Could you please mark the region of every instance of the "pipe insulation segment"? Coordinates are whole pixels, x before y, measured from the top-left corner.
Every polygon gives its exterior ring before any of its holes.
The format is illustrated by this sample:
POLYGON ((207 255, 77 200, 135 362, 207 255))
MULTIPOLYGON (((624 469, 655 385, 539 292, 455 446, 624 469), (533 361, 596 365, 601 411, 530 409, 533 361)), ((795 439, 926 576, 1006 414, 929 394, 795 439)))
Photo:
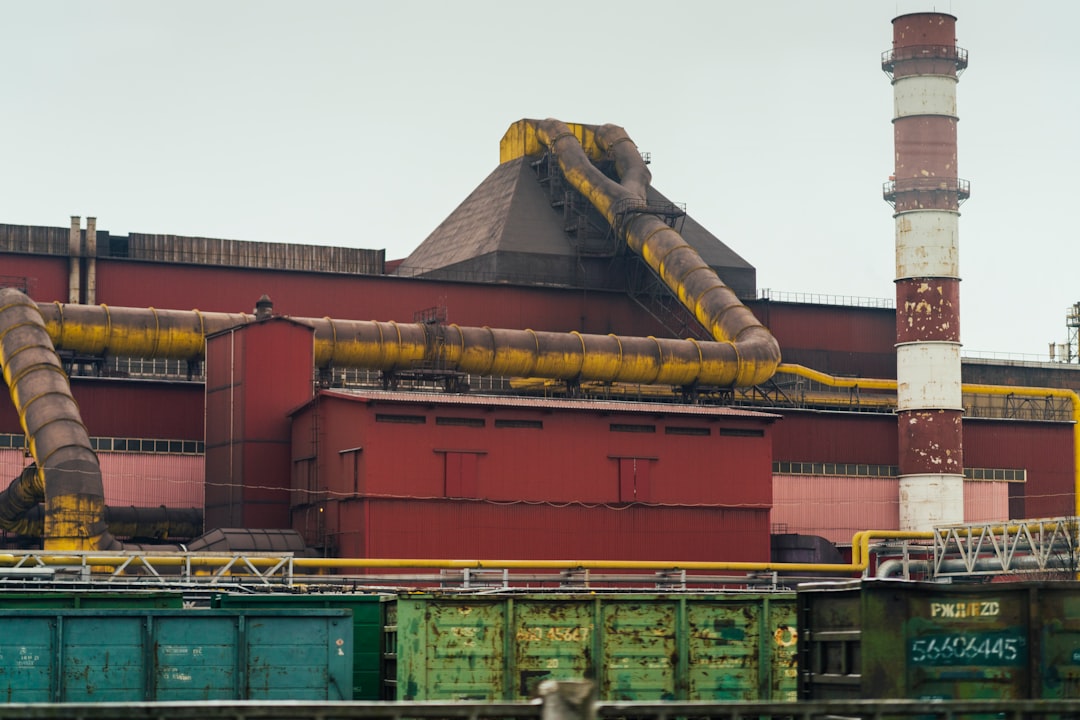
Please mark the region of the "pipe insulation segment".
POLYGON ((46 328, 44 319, 36 303, 19 290, 0 288, 0 365, 21 424, 29 440, 37 478, 29 481, 25 471, 17 481, 20 486, 4 494, 4 499, 16 502, 1 512, 11 515, 16 512, 20 503, 43 490, 45 505, 45 548, 49 550, 102 550, 115 548, 118 543, 107 533, 104 521, 104 496, 99 464, 71 393, 69 384, 46 328))

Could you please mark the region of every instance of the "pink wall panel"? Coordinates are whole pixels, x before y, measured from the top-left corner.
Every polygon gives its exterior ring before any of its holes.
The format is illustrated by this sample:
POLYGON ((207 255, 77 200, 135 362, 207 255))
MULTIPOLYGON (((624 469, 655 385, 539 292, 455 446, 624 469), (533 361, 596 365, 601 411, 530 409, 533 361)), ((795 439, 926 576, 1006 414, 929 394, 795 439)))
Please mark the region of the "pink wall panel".
POLYGON ((163 505, 177 508, 204 507, 204 458, 200 455, 165 455, 134 453, 99 453, 106 506, 141 506, 150 507, 163 505))
MULTIPOLYGON (((203 507, 204 475, 204 458, 200 455, 133 453, 98 453, 106 505, 151 507, 163 505, 180 508, 203 507)), ((6 486, 31 461, 19 450, 0 450, 0 484, 6 486)))
POLYGON ((771 515, 772 528, 778 532, 818 535, 836 543, 849 544, 856 532, 869 529, 891 530, 899 527, 898 482, 895 478, 866 478, 790 475, 774 475, 773 480, 773 507, 771 515))
MULTIPOLYGON (((899 481, 895 478, 867 478, 791 475, 775 475, 773 479, 773 505, 771 521, 774 532, 818 535, 840 544, 850 544, 855 533, 864 530, 899 530, 899 481)), ((1009 483, 978 481, 964 482, 964 503, 965 523, 975 523, 1008 519, 1009 483)))
POLYGON ((1009 501, 1010 483, 982 481, 969 481, 964 483, 964 523, 974 523, 1004 521, 1009 520, 1009 501))

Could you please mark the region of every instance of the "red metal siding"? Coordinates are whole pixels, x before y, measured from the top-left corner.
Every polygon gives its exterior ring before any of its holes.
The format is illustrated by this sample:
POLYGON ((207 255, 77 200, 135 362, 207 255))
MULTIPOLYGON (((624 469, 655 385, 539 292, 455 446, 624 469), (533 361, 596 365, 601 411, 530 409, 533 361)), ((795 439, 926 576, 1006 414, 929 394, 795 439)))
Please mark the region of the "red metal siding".
POLYGON ((506 559, 597 559, 713 561, 732 560, 765 561, 769 559, 768 511, 727 509, 634 507, 621 510, 601 507, 474 503, 447 501, 427 502, 372 500, 341 505, 341 526, 327 529, 336 539, 338 555, 348 557, 406 557, 506 559))
POLYGON ((58 257, 27 255, 15 253, 0 253, 0 275, 5 285, 18 287, 26 291, 34 299, 39 302, 68 301, 69 259, 63 256, 58 257))
POLYGON ((291 435, 288 411, 311 398, 313 362, 312 334, 310 329, 282 319, 253 324, 209 339, 207 357, 207 527, 290 527, 289 490, 291 480, 291 435))
POLYGON ((773 426, 773 456, 776 461, 864 463, 883 465, 896 465, 898 461, 896 416, 890 414, 814 412, 784 411, 782 419, 773 426))
POLYGON ((579 290, 457 283, 381 276, 357 276, 178 265, 110 260, 98 260, 98 301, 114 306, 151 307, 229 312, 251 312, 259 296, 269 293, 277 314, 290 316, 412 322, 417 311, 437 306, 446 307, 449 321, 460 325, 562 331, 576 330, 589 333, 618 333, 632 335, 665 335, 665 330, 622 292, 591 291, 586 295, 579 290))
POLYGON ((1035 518, 1068 516, 1076 514, 1073 460, 1073 425, 1064 423, 1010 422, 966 418, 964 422, 964 453, 966 465, 975 468, 1011 468, 1027 470, 1027 483, 1009 485, 1013 496, 1010 511, 1010 518, 1035 518))
POLYGON ((72 392, 78 404, 83 421, 92 437, 131 437, 200 440, 204 440, 204 385, 200 383, 113 380, 92 378, 76 378, 72 380, 72 392))
POLYGON ((355 481, 332 456, 339 450, 363 446, 364 490, 371 495, 390 497, 439 498, 444 496, 445 452, 476 454, 476 497, 504 501, 619 503, 621 459, 649 460, 650 502, 661 503, 767 507, 771 501, 769 420, 667 414, 659 407, 651 414, 581 412, 531 408, 459 406, 430 408, 414 404, 377 403, 370 405, 325 394, 320 399, 320 455, 327 457, 325 487, 334 492, 351 492, 355 481), (761 436, 720 436, 720 429, 748 428, 761 436), (688 427, 709 430, 708 436, 668 434, 669 427, 679 432, 688 427), (483 420, 483 427, 440 424, 440 420, 483 420), (542 427, 502 427, 504 423, 541 423, 542 427), (404 422, 416 418, 424 423, 404 422))
POLYGON ((778 340, 786 362, 801 364, 826 373, 881 378, 894 378, 896 373, 895 343, 896 339, 896 312, 891 309, 868 308, 832 305, 814 305, 761 300, 746 302, 748 306, 778 340))

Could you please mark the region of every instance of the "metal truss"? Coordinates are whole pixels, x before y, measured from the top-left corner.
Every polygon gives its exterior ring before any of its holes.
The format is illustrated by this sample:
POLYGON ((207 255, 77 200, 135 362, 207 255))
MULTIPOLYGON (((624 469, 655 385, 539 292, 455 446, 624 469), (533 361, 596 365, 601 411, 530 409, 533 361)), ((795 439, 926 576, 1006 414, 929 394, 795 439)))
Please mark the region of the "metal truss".
POLYGON ((1076 573, 1078 568, 1077 530, 1080 518, 1074 517, 1010 521, 1006 523, 972 524, 935 528, 934 535, 932 574, 936 577, 955 577, 985 575, 1027 573, 1076 573))

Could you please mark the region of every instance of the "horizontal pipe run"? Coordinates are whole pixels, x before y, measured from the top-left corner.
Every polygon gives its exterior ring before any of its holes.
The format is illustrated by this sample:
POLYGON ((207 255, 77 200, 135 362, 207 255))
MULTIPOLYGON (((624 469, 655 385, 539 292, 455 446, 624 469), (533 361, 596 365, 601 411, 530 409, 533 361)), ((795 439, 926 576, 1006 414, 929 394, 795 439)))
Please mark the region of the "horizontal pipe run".
MULTIPOLYGON (((339 570, 351 568, 507 569, 586 570, 680 570, 734 572, 812 572, 838 574, 863 573, 868 567, 871 539, 898 540, 931 540, 935 535, 931 532, 918 532, 867 530, 853 536, 852 562, 848 564, 750 562, 585 560, 450 559, 392 558, 292 558, 291 563, 294 568, 314 570, 339 570)), ((39 555, 35 558, 45 566, 67 566, 83 564, 101 568, 149 565, 167 567, 187 566, 206 569, 210 568, 245 567, 237 564, 238 555, 186 554, 181 553, 134 556, 130 553, 88 554, 81 555, 39 555)), ((244 562, 254 568, 272 568, 281 564, 281 556, 244 556, 244 562)), ((13 553, 0 554, 0 566, 16 566, 24 558, 13 553)))

